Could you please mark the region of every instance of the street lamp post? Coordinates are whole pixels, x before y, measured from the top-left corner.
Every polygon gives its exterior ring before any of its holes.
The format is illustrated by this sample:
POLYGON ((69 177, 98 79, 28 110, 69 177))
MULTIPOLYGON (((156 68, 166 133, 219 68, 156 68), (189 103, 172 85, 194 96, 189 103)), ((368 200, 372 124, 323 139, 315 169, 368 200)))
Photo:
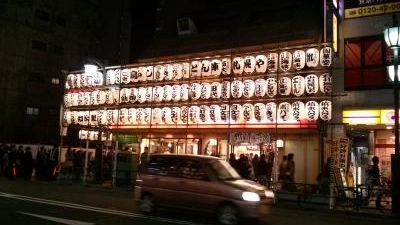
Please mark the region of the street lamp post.
POLYGON ((391 155, 391 163, 392 197, 392 213, 396 214, 400 214, 400 166, 399 125, 399 87, 398 83, 399 79, 398 77, 399 73, 398 68, 398 50, 400 46, 400 27, 398 27, 397 20, 394 14, 393 16, 393 27, 388 28, 384 30, 384 35, 385 41, 389 48, 393 49, 393 55, 394 59, 393 61, 393 65, 388 66, 388 72, 390 77, 393 81, 394 107, 394 120, 395 147, 395 153, 391 155))
MULTIPOLYGON (((103 130, 101 126, 98 126, 98 134, 96 147, 95 154, 95 180, 98 184, 103 182, 103 151, 102 134, 103 130)), ((85 70, 85 74, 88 76, 94 77, 97 72, 99 70, 99 66, 102 72, 103 76, 103 84, 105 77, 106 73, 105 66, 100 62, 94 59, 89 58, 85 64, 84 66, 85 70)))

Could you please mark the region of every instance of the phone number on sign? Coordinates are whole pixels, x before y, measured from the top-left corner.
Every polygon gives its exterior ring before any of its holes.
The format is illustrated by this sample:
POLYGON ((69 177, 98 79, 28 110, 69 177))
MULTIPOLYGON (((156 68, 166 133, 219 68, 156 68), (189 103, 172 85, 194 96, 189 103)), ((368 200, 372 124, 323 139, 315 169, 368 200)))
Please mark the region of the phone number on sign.
POLYGON ((400 11, 400 2, 395 2, 397 3, 391 3, 376 5, 363 7, 347 9, 345 11, 345 18, 353 18, 380 14, 398 12, 400 11))

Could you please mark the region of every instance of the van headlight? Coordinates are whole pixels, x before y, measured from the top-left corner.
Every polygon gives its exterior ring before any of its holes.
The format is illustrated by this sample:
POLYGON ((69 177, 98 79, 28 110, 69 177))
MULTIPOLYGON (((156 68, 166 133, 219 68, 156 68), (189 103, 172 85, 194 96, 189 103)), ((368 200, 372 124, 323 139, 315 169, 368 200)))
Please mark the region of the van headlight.
POLYGON ((253 192, 243 192, 242 195, 243 200, 246 201, 260 201, 260 197, 257 193, 253 192))
POLYGON ((270 190, 266 190, 265 192, 265 196, 268 198, 270 198, 274 199, 275 197, 274 192, 270 190))

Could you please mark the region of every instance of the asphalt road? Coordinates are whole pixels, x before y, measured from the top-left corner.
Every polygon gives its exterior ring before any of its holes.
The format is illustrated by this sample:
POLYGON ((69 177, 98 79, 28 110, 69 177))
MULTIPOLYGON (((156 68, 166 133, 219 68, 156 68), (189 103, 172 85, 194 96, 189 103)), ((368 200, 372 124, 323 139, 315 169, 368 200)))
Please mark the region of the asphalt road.
MULTIPOLYGON (((126 188, 108 188, 97 186, 84 187, 80 185, 61 185, 54 182, 49 183, 45 182, 16 180, 10 181, 0 178, 0 224, 11 225, 17 224, 42 225, 64 224, 71 225, 108 225, 112 224, 119 225, 137 224, 144 225, 162 224, 169 225, 179 224, 186 225, 212 225, 216 224, 212 216, 208 215, 200 215, 193 213, 163 210, 155 215, 150 216, 141 214, 133 203, 133 191, 126 188)), ((280 204, 272 209, 271 215, 259 223, 269 225, 275 224, 284 225, 296 225, 303 224, 312 225, 331 224, 352 225, 356 224, 369 225, 383 224, 388 225, 400 224, 400 218, 387 215, 370 215, 359 213, 349 213, 338 211, 332 211, 292 207, 280 204)), ((255 224, 246 220, 244 224, 255 224)))

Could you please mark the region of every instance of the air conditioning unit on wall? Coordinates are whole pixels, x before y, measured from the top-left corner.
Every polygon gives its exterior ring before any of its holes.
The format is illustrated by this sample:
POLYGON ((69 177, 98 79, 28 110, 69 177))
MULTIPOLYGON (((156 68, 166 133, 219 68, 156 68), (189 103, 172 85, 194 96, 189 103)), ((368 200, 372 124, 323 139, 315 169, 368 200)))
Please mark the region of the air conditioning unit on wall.
POLYGON ((177 24, 178 35, 188 35, 197 34, 197 29, 192 19, 190 18, 180 18, 176 20, 177 24))

